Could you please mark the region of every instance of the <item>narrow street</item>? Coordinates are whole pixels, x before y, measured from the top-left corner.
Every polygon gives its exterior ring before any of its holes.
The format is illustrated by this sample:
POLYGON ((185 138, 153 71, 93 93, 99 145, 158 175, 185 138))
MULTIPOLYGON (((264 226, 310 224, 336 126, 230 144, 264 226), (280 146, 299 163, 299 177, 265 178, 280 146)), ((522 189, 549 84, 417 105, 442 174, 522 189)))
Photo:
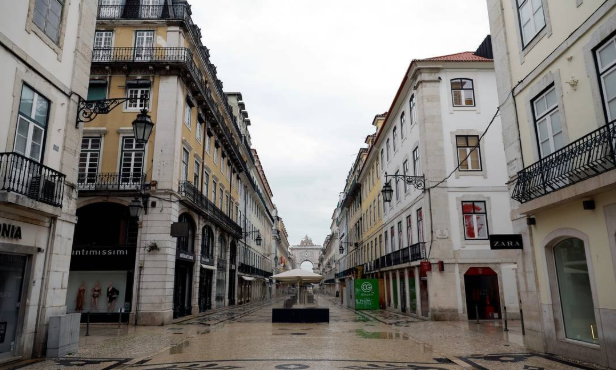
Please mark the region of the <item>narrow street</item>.
POLYGON ((21 368, 29 370, 50 369, 82 369, 104 370, 127 368, 148 370, 181 369, 457 369, 465 368, 486 369, 588 369, 554 357, 530 353, 515 342, 519 339, 519 333, 514 324, 506 341, 501 327, 485 324, 422 321, 392 312, 372 311, 368 314, 343 308, 329 296, 319 296, 319 305, 330 308, 330 324, 271 324, 271 308, 281 302, 261 303, 218 311, 162 327, 139 327, 93 326, 89 337, 85 337, 85 327, 82 331, 79 353, 70 356, 40 362, 21 368))

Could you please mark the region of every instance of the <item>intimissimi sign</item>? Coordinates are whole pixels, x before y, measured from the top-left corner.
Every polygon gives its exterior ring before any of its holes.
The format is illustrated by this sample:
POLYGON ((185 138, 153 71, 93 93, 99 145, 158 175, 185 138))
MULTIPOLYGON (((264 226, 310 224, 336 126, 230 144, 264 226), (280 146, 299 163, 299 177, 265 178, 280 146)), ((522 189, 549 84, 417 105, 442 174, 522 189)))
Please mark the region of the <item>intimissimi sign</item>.
POLYGON ((0 237, 4 238, 15 239, 19 240, 22 239, 22 234, 21 227, 19 226, 14 225, 6 223, 1 223, 0 226, 0 237))

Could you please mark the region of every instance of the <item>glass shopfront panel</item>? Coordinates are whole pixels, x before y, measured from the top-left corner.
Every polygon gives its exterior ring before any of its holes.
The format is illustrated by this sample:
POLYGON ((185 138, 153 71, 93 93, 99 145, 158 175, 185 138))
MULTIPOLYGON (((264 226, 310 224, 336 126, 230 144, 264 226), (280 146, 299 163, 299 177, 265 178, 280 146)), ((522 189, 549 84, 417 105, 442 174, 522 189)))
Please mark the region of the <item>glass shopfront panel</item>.
POLYGON ((84 312, 118 312, 119 308, 125 311, 130 311, 130 303, 126 300, 127 284, 127 271, 71 271, 69 276, 67 300, 67 313, 84 312))
POLYGON ((558 286, 561 302, 565 333, 566 338, 595 344, 599 344, 597 329, 594 312, 594 307, 584 244, 581 239, 571 238, 558 243, 554 248, 554 255, 558 282, 558 286))
POLYGON ((15 342, 17 331, 17 326, 21 304, 21 300, 27 257, 22 255, 0 254, 0 359, 6 356, 11 357, 15 348, 15 342))

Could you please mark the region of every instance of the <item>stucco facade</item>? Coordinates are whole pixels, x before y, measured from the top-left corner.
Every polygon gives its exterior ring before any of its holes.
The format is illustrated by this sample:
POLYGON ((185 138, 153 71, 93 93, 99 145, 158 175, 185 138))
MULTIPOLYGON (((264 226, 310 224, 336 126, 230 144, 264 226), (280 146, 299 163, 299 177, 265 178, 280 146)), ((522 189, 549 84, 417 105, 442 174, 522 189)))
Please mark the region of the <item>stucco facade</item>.
POLYGON ((503 133, 512 200, 514 231, 524 235, 524 257, 518 273, 522 305, 525 313, 526 330, 525 343, 532 349, 571 357, 612 367, 616 366, 616 332, 615 321, 616 297, 614 293, 616 257, 613 209, 616 202, 613 147, 606 138, 613 134, 613 116, 608 102, 613 84, 610 79, 610 60, 604 52, 608 50, 616 27, 616 3, 612 1, 575 1, 567 2, 544 0, 537 11, 538 25, 531 21, 533 33, 523 36, 519 28, 520 13, 512 1, 488 0, 488 7, 496 65, 499 101, 502 106, 503 133), (575 264, 580 268, 577 287, 564 285, 568 271, 562 270, 562 251, 567 248, 578 250, 575 264), (552 127, 548 133, 541 131, 546 118, 540 105, 544 96, 551 97, 548 113, 552 127), (529 183, 538 176, 532 170, 543 166, 548 176, 537 182, 542 188, 539 192, 529 183), (578 296, 576 306, 565 300, 573 292, 584 292, 584 297, 578 296), (554 172, 554 161, 561 161, 564 165, 554 172), (582 163, 576 160, 581 156, 586 157, 582 163), (593 153, 584 150, 592 147, 593 153))

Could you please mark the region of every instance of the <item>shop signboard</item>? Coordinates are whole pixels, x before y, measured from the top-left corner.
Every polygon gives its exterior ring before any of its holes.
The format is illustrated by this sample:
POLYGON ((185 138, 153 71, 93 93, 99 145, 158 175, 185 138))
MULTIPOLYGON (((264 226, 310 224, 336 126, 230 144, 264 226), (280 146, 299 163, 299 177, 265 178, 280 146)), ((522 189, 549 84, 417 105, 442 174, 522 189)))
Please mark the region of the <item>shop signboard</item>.
POLYGON ((133 270, 135 262, 136 248, 129 246, 73 246, 70 271, 91 271, 95 270, 104 271, 133 270))
POLYGON ((355 309, 360 310, 379 310, 379 281, 376 279, 358 279, 354 281, 355 293, 355 309))
POLYGON ((521 234, 501 234, 497 235, 492 233, 489 238, 490 242, 490 246, 492 250, 505 250, 516 249, 520 250, 523 249, 523 240, 521 234))

